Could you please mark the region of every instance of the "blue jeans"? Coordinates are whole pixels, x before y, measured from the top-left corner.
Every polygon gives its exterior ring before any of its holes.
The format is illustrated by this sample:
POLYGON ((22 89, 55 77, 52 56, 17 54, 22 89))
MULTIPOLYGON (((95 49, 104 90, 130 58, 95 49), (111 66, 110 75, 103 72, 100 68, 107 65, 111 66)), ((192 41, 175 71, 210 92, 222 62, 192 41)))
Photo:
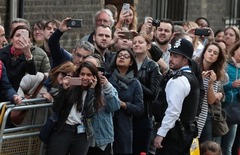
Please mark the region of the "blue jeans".
POLYGON ((232 155, 232 148, 235 138, 238 125, 236 124, 229 124, 229 132, 225 135, 222 137, 221 145, 222 149, 224 155, 232 155))

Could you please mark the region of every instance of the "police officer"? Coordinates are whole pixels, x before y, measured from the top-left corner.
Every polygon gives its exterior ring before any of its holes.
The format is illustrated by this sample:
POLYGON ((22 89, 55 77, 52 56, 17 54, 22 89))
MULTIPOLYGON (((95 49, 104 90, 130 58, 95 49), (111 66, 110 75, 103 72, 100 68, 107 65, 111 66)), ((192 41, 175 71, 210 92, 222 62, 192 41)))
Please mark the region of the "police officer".
POLYGON ((154 144, 157 149, 156 151, 156 155, 168 155, 172 154, 177 155, 190 155, 190 147, 193 139, 196 135, 196 122, 195 118, 197 114, 200 90, 198 81, 195 76, 192 72, 190 68, 191 63, 191 59, 193 52, 193 47, 192 43, 185 39, 178 39, 173 45, 170 51, 170 56, 169 67, 173 70, 173 74, 171 78, 167 81, 165 88, 161 89, 165 90, 166 96, 163 100, 166 100, 162 103, 168 104, 162 106, 167 108, 161 115, 162 115, 160 122, 160 127, 158 130, 157 135, 154 141, 154 144))

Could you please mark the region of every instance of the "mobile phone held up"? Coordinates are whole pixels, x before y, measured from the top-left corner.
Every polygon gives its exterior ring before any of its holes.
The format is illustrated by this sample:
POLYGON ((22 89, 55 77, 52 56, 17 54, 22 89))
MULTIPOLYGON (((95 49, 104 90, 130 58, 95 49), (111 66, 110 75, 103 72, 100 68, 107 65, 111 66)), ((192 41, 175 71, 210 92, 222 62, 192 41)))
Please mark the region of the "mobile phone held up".
POLYGON ((30 38, 29 37, 29 31, 25 30, 22 30, 21 33, 21 37, 25 38, 26 39, 30 38))
POLYGON ((67 27, 78 28, 82 28, 83 27, 82 23, 82 19, 71 19, 67 20, 67 27))
POLYGON ((122 10, 123 14, 129 14, 130 8, 130 4, 128 3, 123 3, 122 10))
POLYGON ((71 77, 69 80, 70 85, 78 86, 81 85, 82 81, 79 77, 71 77))
POLYGON ((98 71, 105 73, 105 68, 103 67, 97 67, 98 69, 98 71))
POLYGON ((199 29, 195 29, 195 35, 202 36, 209 36, 211 32, 211 30, 209 29, 201 29, 197 28, 199 29))
POLYGON ((118 33, 122 35, 120 37, 123 39, 130 39, 130 40, 134 38, 138 33, 134 31, 122 31, 118 33))

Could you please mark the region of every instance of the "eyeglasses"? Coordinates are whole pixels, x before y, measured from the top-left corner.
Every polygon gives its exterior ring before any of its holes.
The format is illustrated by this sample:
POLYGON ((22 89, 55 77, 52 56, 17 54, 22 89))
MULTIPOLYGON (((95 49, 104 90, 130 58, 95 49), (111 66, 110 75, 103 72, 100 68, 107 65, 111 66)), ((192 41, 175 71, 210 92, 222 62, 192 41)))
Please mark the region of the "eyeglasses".
POLYGON ((131 56, 127 54, 121 54, 121 53, 116 56, 119 58, 121 58, 122 57, 126 59, 130 58, 131 56))
POLYGON ((73 76, 64 72, 60 72, 63 78, 64 77, 68 76, 72 77, 73 76))

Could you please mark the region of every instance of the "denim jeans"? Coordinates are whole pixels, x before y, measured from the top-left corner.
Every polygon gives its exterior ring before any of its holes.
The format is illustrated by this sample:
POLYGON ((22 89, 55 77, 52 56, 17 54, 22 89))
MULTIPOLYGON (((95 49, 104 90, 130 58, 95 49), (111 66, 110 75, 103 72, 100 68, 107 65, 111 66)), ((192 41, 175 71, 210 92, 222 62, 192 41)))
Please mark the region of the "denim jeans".
POLYGON ((232 155, 232 148, 235 138, 238 125, 236 124, 229 124, 229 132, 225 135, 222 137, 221 145, 222 149, 224 155, 232 155))

